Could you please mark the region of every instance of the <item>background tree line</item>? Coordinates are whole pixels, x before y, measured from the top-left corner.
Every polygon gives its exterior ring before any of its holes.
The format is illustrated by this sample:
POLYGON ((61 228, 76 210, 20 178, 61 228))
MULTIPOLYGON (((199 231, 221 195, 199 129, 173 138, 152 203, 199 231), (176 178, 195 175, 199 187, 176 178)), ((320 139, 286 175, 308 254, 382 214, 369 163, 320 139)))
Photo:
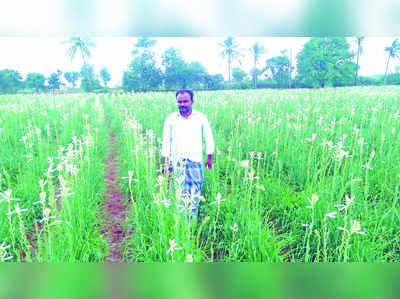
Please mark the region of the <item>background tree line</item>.
POLYGON ((132 53, 133 58, 128 70, 124 72, 122 86, 125 91, 166 90, 189 87, 199 89, 220 89, 233 88, 237 89, 258 88, 304 88, 332 86, 374 85, 385 84, 400 84, 400 68, 395 74, 386 74, 390 58, 396 59, 400 58, 400 41, 396 38, 391 46, 385 48, 389 56, 384 76, 359 77, 358 73, 360 57, 362 53, 362 42, 365 37, 357 37, 354 41, 357 45, 357 54, 351 52, 349 42, 343 37, 337 37, 311 38, 303 47, 296 57, 296 77, 292 76, 294 69, 291 54, 286 50, 282 51, 280 55, 266 59, 264 65, 260 65, 261 55, 268 53, 262 44, 254 43, 248 51, 252 56, 254 63, 253 67, 248 74, 238 66, 232 68, 232 64, 236 62, 241 64, 241 60, 245 55, 246 50, 241 48, 233 37, 229 37, 219 44, 221 51, 217 54, 227 61, 228 75, 228 82, 224 81, 222 74, 209 75, 205 67, 198 62, 186 63, 182 57, 180 50, 173 48, 167 49, 162 56, 162 67, 157 67, 154 51, 151 50, 157 41, 144 38, 138 40, 132 53))
POLYGON ((106 68, 101 69, 99 75, 95 74, 91 65, 85 63, 82 67, 80 72, 67 72, 63 73, 60 69, 52 73, 46 78, 42 73, 28 73, 24 81, 18 71, 7 69, 0 70, 0 93, 33 92, 44 92, 62 90, 66 90, 66 84, 62 82, 62 76, 74 90, 77 86, 78 82, 80 82, 80 90, 87 91, 99 90, 106 91, 107 89, 107 83, 111 80, 111 76, 106 68), (102 84, 99 82, 101 78, 102 84))
MULTIPOLYGON (((390 62, 400 58, 400 40, 396 38, 390 46, 384 47, 388 55, 385 68, 385 74, 366 77, 358 75, 359 65, 363 51, 362 44, 364 37, 356 37, 353 41, 358 49, 355 54, 350 49, 350 44, 345 37, 326 37, 310 38, 295 58, 296 63, 293 64, 291 51, 283 50, 280 54, 262 61, 262 57, 267 53, 267 49, 262 45, 256 42, 248 49, 242 49, 233 37, 227 37, 223 42, 219 43, 220 53, 215 53, 227 62, 228 80, 226 82, 221 74, 211 75, 200 62, 186 62, 183 58, 180 50, 172 47, 163 52, 161 58, 161 65, 158 65, 153 48, 156 44, 156 40, 142 37, 138 39, 133 48, 131 61, 122 75, 122 88, 126 91, 144 92, 154 90, 174 90, 178 88, 214 89, 283 88, 305 88, 335 86, 371 85, 392 84, 400 84, 400 68, 396 67, 396 73, 388 74, 388 69, 390 62), (240 64, 246 53, 251 55, 254 65, 248 74, 238 66, 231 67, 235 64, 240 64)), ((59 69, 47 78, 41 73, 28 73, 24 81, 18 71, 6 69, 0 70, 0 92, 16 92, 20 90, 39 92, 55 90, 66 88, 66 84, 62 82, 62 76, 72 89, 76 89, 79 82, 79 88, 84 91, 109 91, 107 84, 111 79, 110 73, 103 67, 97 75, 94 71, 94 67, 87 62, 91 56, 90 47, 96 47, 91 38, 72 37, 63 43, 69 43, 67 54, 72 61, 79 52, 83 62, 80 72, 63 72, 59 69)))

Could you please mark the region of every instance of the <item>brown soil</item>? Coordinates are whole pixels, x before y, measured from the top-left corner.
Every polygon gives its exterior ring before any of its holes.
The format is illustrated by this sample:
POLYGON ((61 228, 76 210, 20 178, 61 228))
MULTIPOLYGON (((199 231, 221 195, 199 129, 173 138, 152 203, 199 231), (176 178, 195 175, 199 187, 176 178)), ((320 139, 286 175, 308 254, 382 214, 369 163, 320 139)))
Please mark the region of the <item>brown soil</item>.
MULTIPOLYGON (((30 259, 34 261, 39 251, 37 243, 37 234, 40 232, 40 233, 41 237, 45 236, 43 230, 41 233, 40 231, 43 229, 43 227, 39 220, 37 220, 36 223, 37 228, 34 223, 32 226, 31 226, 26 234, 26 237, 29 243, 30 247, 30 259)), ((59 195, 61 194, 60 189, 60 184, 58 183, 57 185, 55 197, 56 203, 56 208, 58 212, 61 212, 61 199, 59 195)), ((22 250, 21 255, 21 259, 24 263, 27 259, 27 253, 23 250, 22 250)))
MULTIPOLYGON (((124 222, 127 217, 129 210, 128 204, 124 201, 125 195, 119 188, 118 176, 119 174, 119 167, 116 159, 117 155, 117 147, 114 133, 110 133, 109 138, 110 152, 106 162, 106 172, 105 176, 106 186, 105 196, 106 200, 100 209, 104 223, 101 232, 108 243, 109 247, 109 251, 105 261, 114 263, 121 262, 124 245, 125 242, 128 237, 133 234, 133 230, 124 231, 124 222)), ((27 234, 27 238, 31 247, 30 259, 35 259, 38 249, 35 234, 36 229, 33 225, 27 234)), ((56 198, 57 198, 57 210, 61 212, 61 203, 57 195, 59 195, 59 188, 57 188, 56 198)), ((21 257, 21 261, 26 261, 27 257, 25 252, 22 252, 21 257)), ((43 227, 39 222, 37 223, 39 230, 43 227)))
MULTIPOLYGON (((262 223, 263 227, 267 221, 269 229, 273 229, 279 235, 283 233, 283 229, 282 228, 277 222, 277 218, 273 216, 270 216, 264 215, 264 219, 262 223)), ((279 254, 279 256, 282 256, 286 254, 290 251, 290 247, 289 245, 285 247, 284 247, 279 254)), ((284 260, 284 262, 291 262, 292 258, 288 254, 284 260)))
POLYGON ((110 152, 106 162, 106 176, 105 174, 106 188, 105 195, 106 201, 101 208, 104 221, 104 224, 101 232, 109 245, 109 251, 105 261, 108 262, 121 262, 125 240, 134 232, 132 230, 126 231, 124 229, 124 223, 130 209, 127 203, 124 199, 125 197, 125 193, 121 192, 119 188, 118 176, 119 174, 119 167, 116 159, 117 155, 117 147, 114 133, 110 133, 109 138, 110 152))
MULTIPOLYGON (((30 259, 33 260, 35 259, 38 251, 36 234, 35 233, 35 229, 34 225, 33 225, 26 234, 26 237, 29 243, 30 249, 30 259)), ((23 249, 21 252, 21 261, 24 262, 27 260, 27 254, 23 249)), ((38 230, 40 230, 43 228, 42 227, 41 223, 37 222, 38 230)))

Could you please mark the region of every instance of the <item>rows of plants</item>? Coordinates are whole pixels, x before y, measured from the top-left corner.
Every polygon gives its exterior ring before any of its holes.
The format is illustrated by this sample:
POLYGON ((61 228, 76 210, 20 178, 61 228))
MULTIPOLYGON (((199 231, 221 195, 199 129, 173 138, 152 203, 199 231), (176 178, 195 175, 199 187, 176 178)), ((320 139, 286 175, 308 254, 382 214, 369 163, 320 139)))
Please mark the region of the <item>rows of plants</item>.
POLYGON ((82 95, 66 96, 10 96, 1 98, 0 137, 1 142, 0 153, 0 212, 2 216, 0 221, 1 261, 61 261, 65 262, 102 260, 105 252, 105 243, 99 232, 100 221, 98 207, 103 198, 103 162, 107 149, 107 134, 103 117, 103 107, 94 96, 82 95))
POLYGON ((212 171, 206 171, 199 219, 196 224, 184 217, 185 203, 180 200, 167 177, 161 174, 160 146, 163 122, 168 113, 176 110, 175 95, 171 93, 152 93, 124 95, 104 98, 118 135, 121 151, 122 183, 130 196, 132 207, 131 223, 135 231, 126 257, 139 261, 297 261, 305 262, 362 261, 398 261, 398 206, 400 175, 399 155, 400 151, 399 126, 400 109, 397 88, 374 87, 313 90, 200 92, 195 95, 194 108, 204 112, 211 122, 216 143, 215 163, 212 171))
POLYGON ((400 112, 399 89, 392 86, 309 90, 276 90, 196 92, 193 108, 205 113, 210 121, 216 145, 212 170, 206 171, 198 219, 186 217, 190 205, 168 175, 162 171, 161 143, 163 123, 168 114, 176 110, 175 93, 128 93, 100 95, 84 94, 64 95, 6 96, 0 97, 0 243, 0 261, 104 261, 109 247, 101 231, 103 219, 105 161, 109 151, 109 134, 113 132, 117 139, 120 187, 130 208, 128 220, 124 223, 126 231, 134 231, 124 246, 123 260, 139 262, 230 262, 234 261, 263 262, 289 261, 294 262, 346 262, 399 261, 398 248, 400 177, 400 112))

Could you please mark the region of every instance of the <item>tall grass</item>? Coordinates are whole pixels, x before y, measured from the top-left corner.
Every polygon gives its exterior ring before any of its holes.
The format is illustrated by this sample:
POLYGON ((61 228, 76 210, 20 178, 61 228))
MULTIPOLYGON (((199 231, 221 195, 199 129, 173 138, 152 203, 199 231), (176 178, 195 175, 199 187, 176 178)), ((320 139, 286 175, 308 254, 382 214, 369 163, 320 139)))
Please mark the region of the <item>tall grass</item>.
POLYGON ((194 108, 206 113, 212 125, 217 147, 214 169, 206 174, 200 218, 195 228, 187 224, 174 206, 175 194, 166 192, 167 178, 160 176, 160 141, 163 122, 167 114, 176 110, 174 95, 157 93, 125 95, 108 99, 111 114, 120 133, 121 161, 125 175, 132 170, 132 180, 125 182, 126 190, 131 194, 133 206, 131 220, 135 231, 130 248, 130 257, 140 261, 183 261, 190 257, 195 261, 281 261, 285 260, 307 262, 360 261, 398 261, 399 196, 400 112, 398 88, 380 88, 373 87, 314 90, 197 92, 195 96, 194 108), (173 252, 174 247, 183 248, 173 252))
POLYGON ((63 96, 51 97, 43 96, 15 96, 2 99, 1 105, 2 113, 0 124, 2 145, 0 149, 1 199, 0 208, 1 218, 0 239, 7 248, 3 259, 35 261, 90 261, 101 260, 104 254, 104 242, 99 234, 98 206, 102 199, 103 179, 103 162, 105 153, 106 135, 101 105, 91 96, 69 97, 63 96))
POLYGON ((131 208, 126 226, 133 228, 133 233, 124 250, 124 259, 131 261, 192 262, 236 261, 263 262, 289 261, 294 262, 344 262, 399 261, 398 249, 400 178, 400 90, 396 87, 365 87, 361 88, 330 88, 314 90, 276 90, 195 92, 194 108, 208 115, 216 143, 213 170, 206 171, 198 220, 185 217, 185 206, 171 180, 161 172, 162 160, 160 154, 163 123, 167 115, 177 109, 174 93, 117 94, 97 96, 84 94, 71 96, 4 96, 0 98, 0 175, 1 202, 0 257, 4 260, 65 261, 102 261, 106 255, 107 245, 99 232, 101 224, 99 207, 104 200, 104 163, 108 150, 108 135, 112 130, 117 137, 119 151, 120 183, 131 208))

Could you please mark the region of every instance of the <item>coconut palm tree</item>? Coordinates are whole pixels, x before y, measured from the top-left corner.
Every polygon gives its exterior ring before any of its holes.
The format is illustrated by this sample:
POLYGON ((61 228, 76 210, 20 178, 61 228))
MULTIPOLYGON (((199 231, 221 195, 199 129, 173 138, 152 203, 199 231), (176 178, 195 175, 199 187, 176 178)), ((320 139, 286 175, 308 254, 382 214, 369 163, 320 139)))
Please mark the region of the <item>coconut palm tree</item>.
POLYGON ((400 42, 398 38, 396 38, 393 42, 391 46, 385 47, 385 51, 389 52, 388 53, 388 58, 386 66, 384 81, 384 84, 386 84, 387 74, 389 62, 390 58, 399 59, 400 57, 400 42))
POLYGON ((244 56, 241 52, 242 50, 237 42, 233 40, 235 38, 233 37, 226 37, 228 38, 222 42, 224 43, 219 43, 219 45, 222 49, 222 50, 219 54, 219 56, 223 58, 227 57, 228 61, 228 67, 229 83, 231 83, 231 64, 234 60, 238 60, 239 64, 241 62, 239 58, 244 56))
POLYGON ((357 45, 357 56, 356 67, 355 80, 354 85, 357 86, 358 75, 359 63, 359 58, 363 51, 362 42, 363 41, 365 37, 359 36, 361 37, 356 37, 355 43, 356 41, 357 45))
POLYGON ((259 74, 259 72, 257 68, 257 65, 259 57, 266 52, 265 48, 257 42, 256 41, 249 49, 249 50, 253 56, 254 60, 254 64, 253 68, 251 72, 253 77, 254 87, 255 88, 257 88, 257 78, 259 74))
POLYGON ((70 57, 71 61, 75 58, 76 52, 79 50, 81 54, 83 63, 85 65, 87 61, 87 59, 91 57, 91 53, 90 52, 89 47, 94 47, 95 45, 94 41, 90 40, 92 39, 88 37, 70 37, 68 41, 63 42, 63 44, 67 43, 71 45, 69 49, 68 50, 66 55, 70 57))

